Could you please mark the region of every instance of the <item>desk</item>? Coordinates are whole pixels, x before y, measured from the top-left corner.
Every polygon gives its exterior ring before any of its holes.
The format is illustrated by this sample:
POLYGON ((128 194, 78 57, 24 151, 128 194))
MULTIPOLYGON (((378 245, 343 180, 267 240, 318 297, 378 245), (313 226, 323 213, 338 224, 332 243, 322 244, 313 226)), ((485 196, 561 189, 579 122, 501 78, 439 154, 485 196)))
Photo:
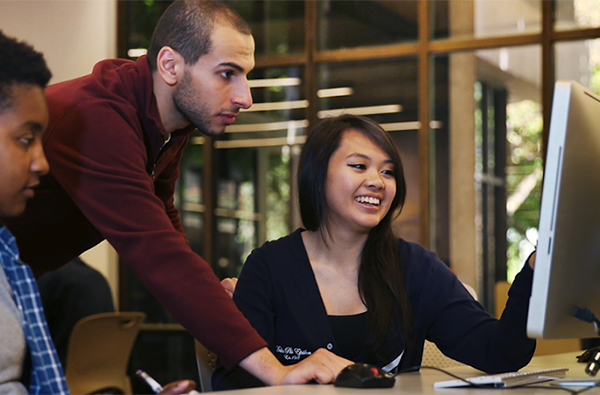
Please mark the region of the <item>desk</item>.
MULTIPOLYGON (((466 394, 471 395, 498 395, 545 394, 568 395, 568 392, 555 389, 525 388, 513 389, 479 389, 473 388, 433 389, 433 382, 451 379, 450 377, 441 372, 428 369, 423 369, 419 372, 408 373, 397 376, 395 387, 386 389, 362 389, 338 388, 331 385, 310 385, 280 386, 220 392, 214 393, 221 395, 336 395, 390 395, 394 394, 411 395, 415 394, 458 395, 466 394)), ((589 378, 584 371, 585 364, 577 363, 576 358, 582 352, 578 351, 568 353, 535 357, 524 370, 533 370, 560 367, 570 368, 565 377, 572 378, 589 378)), ((462 377, 468 377, 478 375, 483 373, 467 366, 462 366, 445 369, 462 377)), ((585 395, 600 395, 600 388, 595 388, 585 391, 585 395)), ((572 386, 572 390, 579 389, 572 386)))

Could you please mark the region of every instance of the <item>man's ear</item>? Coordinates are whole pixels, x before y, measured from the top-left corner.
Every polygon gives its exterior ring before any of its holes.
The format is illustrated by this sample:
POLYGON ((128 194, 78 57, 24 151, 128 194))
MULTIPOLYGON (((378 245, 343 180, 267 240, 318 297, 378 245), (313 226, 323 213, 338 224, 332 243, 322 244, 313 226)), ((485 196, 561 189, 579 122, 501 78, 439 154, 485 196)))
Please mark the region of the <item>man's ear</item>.
POLYGON ((157 56, 157 72, 165 83, 170 86, 174 86, 183 74, 183 70, 184 62, 182 56, 176 51, 168 46, 166 46, 161 48, 157 56))

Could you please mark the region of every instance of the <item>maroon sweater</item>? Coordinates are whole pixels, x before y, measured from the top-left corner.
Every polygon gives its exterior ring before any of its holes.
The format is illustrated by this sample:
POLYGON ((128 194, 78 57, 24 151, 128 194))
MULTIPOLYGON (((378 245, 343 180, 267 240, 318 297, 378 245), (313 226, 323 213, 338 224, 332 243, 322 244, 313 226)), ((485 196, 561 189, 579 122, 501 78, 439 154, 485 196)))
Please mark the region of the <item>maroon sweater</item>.
POLYGON ((35 197, 28 204, 25 214, 17 219, 4 219, 5 223, 16 236, 23 260, 32 266, 37 276, 59 267, 106 238, 119 254, 157 298, 190 333, 218 355, 227 366, 231 367, 266 344, 237 309, 208 264, 189 248, 173 199, 175 182, 179 174, 178 165, 193 126, 174 132, 170 142, 162 149, 164 131, 153 90, 152 76, 146 58, 142 57, 136 62, 125 60, 106 60, 98 63, 90 75, 49 86, 46 91, 50 113, 50 124, 44 136, 44 148, 52 172, 44 177, 35 197))

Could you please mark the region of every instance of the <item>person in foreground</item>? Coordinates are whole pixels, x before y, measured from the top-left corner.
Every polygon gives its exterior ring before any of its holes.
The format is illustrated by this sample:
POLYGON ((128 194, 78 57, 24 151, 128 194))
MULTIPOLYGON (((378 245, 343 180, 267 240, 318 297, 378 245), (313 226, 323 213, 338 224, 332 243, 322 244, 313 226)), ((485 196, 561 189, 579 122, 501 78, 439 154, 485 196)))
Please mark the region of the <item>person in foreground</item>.
MULTIPOLYGON (((41 138, 48 123, 48 111, 43 89, 51 78, 51 74, 42 55, 30 46, 7 36, 0 30, 0 215, 4 217, 18 216, 24 211, 28 199, 32 197, 40 177, 48 172, 49 166, 43 152, 41 138)), ((39 293, 31 268, 20 260, 18 248, 10 231, 0 222, 0 349, 2 353, 0 360, 0 394, 69 394, 68 388, 58 356, 50 336, 39 293)), ((167 385, 162 394, 180 394, 192 390, 196 384, 192 381, 184 380, 167 385)))
MULTIPOLYGON (((402 209, 406 193, 402 164, 394 143, 378 124, 364 117, 344 115, 323 121, 307 138, 300 159, 298 173, 298 190, 301 216, 306 229, 298 229, 286 237, 267 243, 252 252, 242 269, 234 294, 234 301, 283 364, 296 364, 321 347, 350 360, 372 364, 389 373, 418 368, 421 364, 425 339, 432 341, 448 356, 483 371, 493 373, 518 370, 529 362, 535 349, 535 341, 526 337, 526 321, 533 274, 533 257, 515 279, 503 317, 499 321, 488 314, 444 263, 432 252, 417 244, 396 238, 392 232, 392 220, 402 209)), ((264 385, 261 381, 239 368, 229 370, 219 365, 213 376, 213 389, 220 390, 264 385)))
POLYGON ((158 21, 146 56, 137 60, 111 59, 98 62, 90 75, 51 85, 46 90, 50 116, 49 125, 43 137, 44 151, 50 165, 50 174, 40 179, 40 185, 22 217, 5 219, 5 224, 16 237, 23 259, 31 265, 36 276, 60 267, 106 238, 119 255, 178 322, 230 367, 240 364, 270 384, 305 382, 313 379, 329 383, 348 362, 323 349, 303 364, 292 368, 283 366, 266 347, 266 343, 238 310, 208 264, 191 249, 186 239, 178 212, 174 205, 174 194, 180 160, 190 134, 196 128, 208 136, 219 136, 235 119, 240 110, 251 106, 252 100, 247 75, 254 66, 254 41, 248 24, 222 0, 180 0, 172 3, 158 21))

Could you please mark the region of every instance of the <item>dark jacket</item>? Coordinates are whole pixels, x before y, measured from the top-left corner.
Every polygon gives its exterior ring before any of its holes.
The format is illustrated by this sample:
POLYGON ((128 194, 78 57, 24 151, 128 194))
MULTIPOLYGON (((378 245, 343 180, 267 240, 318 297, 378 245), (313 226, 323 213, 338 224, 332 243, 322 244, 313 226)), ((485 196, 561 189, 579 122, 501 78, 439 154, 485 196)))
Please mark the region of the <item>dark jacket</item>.
MULTIPOLYGON (((529 362, 535 349, 535 341, 526 337, 526 322, 533 272, 527 264, 514 281, 507 306, 501 319, 496 320, 473 298, 458 279, 434 253, 416 244, 399 239, 408 297, 412 314, 414 337, 414 347, 406 348, 402 337, 392 338, 384 347, 386 351, 378 360, 365 360, 364 355, 356 362, 368 362, 401 370, 421 366, 424 339, 432 341, 448 356, 483 371, 492 373, 518 370, 529 362), (395 360, 402 355, 398 364, 395 360)), ((268 343, 270 348, 283 364, 291 364, 303 359, 320 347, 339 353, 317 285, 301 237, 301 230, 297 230, 290 235, 273 242, 268 242, 251 254, 244 266, 233 298, 239 308, 268 343)), ((219 366, 213 377, 213 387, 220 390, 261 384, 240 368, 229 371, 219 366)))

